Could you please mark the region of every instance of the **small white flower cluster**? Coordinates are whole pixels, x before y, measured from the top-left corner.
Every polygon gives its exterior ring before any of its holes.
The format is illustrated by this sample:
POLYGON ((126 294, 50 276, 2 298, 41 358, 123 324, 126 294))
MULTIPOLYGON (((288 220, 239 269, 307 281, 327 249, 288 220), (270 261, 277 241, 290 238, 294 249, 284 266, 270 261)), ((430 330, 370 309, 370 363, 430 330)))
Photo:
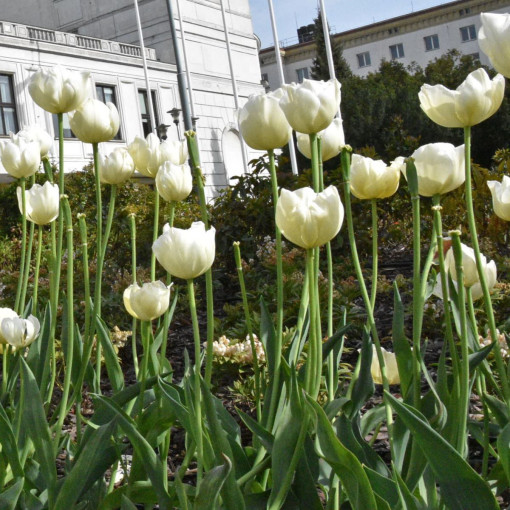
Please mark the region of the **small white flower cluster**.
MULTIPOLYGON (((251 364, 253 361, 252 349, 250 339, 248 335, 244 341, 233 340, 232 342, 227 337, 223 335, 218 340, 213 342, 213 353, 216 358, 224 358, 231 361, 243 364, 251 364)), ((255 334, 253 338, 255 346, 256 355, 259 362, 265 362, 265 352, 262 344, 255 334)))
MULTIPOLYGON (((509 348, 507 343, 506 338, 504 333, 500 333, 499 330, 496 330, 499 345, 502 358, 505 359, 509 357, 509 348)), ((480 335, 479 338, 480 345, 483 347, 490 345, 492 342, 491 332, 487 330, 487 337, 485 338, 480 335)))

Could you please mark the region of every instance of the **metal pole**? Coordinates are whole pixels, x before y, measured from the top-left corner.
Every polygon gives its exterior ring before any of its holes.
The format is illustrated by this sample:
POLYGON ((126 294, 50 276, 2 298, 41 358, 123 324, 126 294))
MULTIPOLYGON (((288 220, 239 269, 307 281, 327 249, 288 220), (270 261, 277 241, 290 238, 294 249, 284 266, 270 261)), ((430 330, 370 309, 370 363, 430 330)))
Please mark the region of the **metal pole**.
POLYGON ((330 79, 335 79, 335 71, 331 43, 329 30, 329 26, 327 21, 327 17, 326 13, 324 0, 320 0, 320 10, 322 21, 326 52, 328 64, 330 79))
POLYGON ((155 132, 157 127, 155 122, 154 107, 152 100, 152 96, 150 88, 146 58, 145 49, 141 24, 138 6, 138 1, 134 0, 134 4, 139 38, 139 42, 141 50, 143 66, 145 78, 149 111, 149 117, 151 122, 152 132, 155 132))
MULTIPOLYGON (((285 80, 283 70, 283 66, 280 52, 279 41, 277 31, 273 5, 272 0, 268 0, 268 2, 271 20, 276 60, 279 73, 280 86, 285 85, 285 80)), ((298 170, 295 149, 293 137, 291 137, 289 141, 289 150, 291 162, 292 172, 294 175, 298 175, 298 170)))
MULTIPOLYGON (((239 108, 239 101, 237 85, 234 72, 231 49, 229 33, 227 25, 224 4, 223 0, 220 0, 220 4, 224 29, 225 39, 230 71, 235 107, 237 111, 239 108)), ((246 174, 248 172, 247 157, 245 143, 240 132, 239 137, 241 144, 241 150, 244 169, 246 174)))
POLYGON ((180 99, 185 129, 187 131, 193 129, 190 111, 190 106, 189 97, 187 93, 181 51, 178 43, 172 4, 171 0, 167 0, 167 6, 170 26, 173 48, 176 62, 175 62, 177 69, 177 79, 180 99))
POLYGON ((179 21, 179 27, 181 35, 182 46, 184 61, 189 97, 189 101, 191 113, 191 118, 195 117, 194 101, 193 96, 193 89, 191 79, 190 69, 187 56, 186 41, 185 33, 181 14, 180 5, 180 0, 176 0, 177 12, 178 17, 179 21))

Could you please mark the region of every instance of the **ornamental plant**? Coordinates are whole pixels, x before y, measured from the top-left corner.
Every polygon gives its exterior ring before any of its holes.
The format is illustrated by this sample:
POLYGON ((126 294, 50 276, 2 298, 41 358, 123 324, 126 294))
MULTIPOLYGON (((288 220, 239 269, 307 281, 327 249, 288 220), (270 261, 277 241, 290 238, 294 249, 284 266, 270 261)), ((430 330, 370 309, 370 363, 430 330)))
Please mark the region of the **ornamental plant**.
MULTIPOLYGON (((213 392, 213 354, 226 345, 215 330, 213 268, 216 257, 215 229, 210 223, 195 132, 186 132, 187 151, 200 207, 198 217, 184 217, 185 229, 173 225, 183 205, 171 196, 166 225, 160 230, 159 192, 154 193, 151 266, 144 271, 137 264, 137 219, 128 215, 131 245, 130 283, 120 290, 131 326, 132 377, 127 378, 111 341, 116 332, 101 304, 113 291, 103 288, 118 188, 124 179, 103 179, 98 144, 107 134, 102 128, 90 129, 85 115, 70 114, 92 143, 96 208, 91 219, 84 213, 74 216, 65 191, 63 117, 70 100, 56 106, 54 99, 85 79, 61 69, 35 75, 29 88, 38 104, 57 111, 59 130, 58 185, 47 157, 42 160, 48 186, 58 186, 58 216, 48 221, 48 300, 42 299, 37 291, 40 256, 32 265, 33 228, 27 229, 26 175, 20 175, 23 248, 18 289, 12 308, 0 310, 0 335, 2 339, 2 382, 0 400, 0 499, 6 508, 146 508, 247 509, 315 508, 368 510, 382 508, 497 509, 497 496, 509 486, 510 391, 506 353, 501 347, 490 291, 496 276, 495 264, 481 254, 472 199, 471 127, 496 111, 502 78, 492 81, 476 72, 456 92, 425 88, 420 97, 428 116, 444 124, 444 112, 453 114, 447 125, 464 128, 463 157, 447 164, 456 186, 444 184, 437 172, 437 161, 421 163, 421 153, 403 154, 412 221, 412 285, 408 291, 395 283, 390 340, 377 319, 379 238, 378 203, 397 191, 400 160, 390 166, 354 156, 343 142, 336 185, 325 186, 321 133, 332 124, 340 106, 340 85, 336 80, 285 87, 278 104, 291 127, 308 136, 311 187, 301 185, 293 192, 282 186, 273 147, 262 140, 267 159, 272 245, 275 269, 274 316, 263 299, 254 311, 245 280, 242 243, 234 242, 233 251, 244 327, 243 359, 251 361, 254 379, 252 408, 228 412, 213 392), (177 298, 169 295, 173 278, 186 280, 193 353, 183 352, 184 371, 178 378, 167 356, 168 340, 177 298), (334 309, 334 296, 340 286, 334 263, 337 237, 342 228, 354 273, 350 284, 361 298, 345 305, 363 318, 359 335, 349 324, 347 311, 334 309), (291 328, 283 329, 288 316, 282 235, 290 241, 305 262, 299 289, 299 309, 291 328), (472 249, 462 245, 462 233, 447 226, 449 238, 444 238, 441 200, 463 182, 472 249), (350 194, 371 200, 372 265, 368 279, 357 246, 359 234, 350 194), (426 363, 425 309, 438 308, 437 329, 441 331, 441 353, 435 373, 426 363), (167 463, 176 429, 184 436, 182 457, 174 460, 170 474, 167 463), (355 342, 360 348, 348 377, 341 377, 342 358, 355 342), (422 207, 431 208, 430 239, 422 240, 422 207), (482 454, 482 466, 471 466, 468 445, 476 441, 482 454), (200 321, 195 289, 204 289, 205 321, 200 321), (485 310, 475 310, 474 288, 479 283, 485 310), (480 418, 472 418, 471 395, 481 404, 480 418), (379 174, 388 172, 390 184, 375 190, 379 174), (97 223, 94 244, 89 241, 87 222, 97 223), (443 299, 440 307, 431 290, 439 283, 443 299), (71 436, 65 426, 72 410, 75 434, 71 436), (374 446, 383 440, 388 447, 385 459, 374 446), (76 295, 75 280, 82 279, 84 295, 76 295), (102 205, 105 191, 110 192, 106 217, 102 205), (84 308, 82 320, 77 321, 76 306, 84 308), (80 260, 82 275, 75 274, 75 261, 80 260), (375 384, 381 386, 377 399, 372 399, 375 384), (79 231, 80 249, 76 246, 74 230, 79 231), (66 457, 57 472, 57 458, 66 457)), ((164 144, 151 135, 128 145, 136 169, 157 181, 170 164, 184 165, 182 145, 164 144)), ((256 101, 244 110, 245 122, 259 118, 256 101)), ((98 125, 110 125, 110 113, 105 112, 98 125)), ((112 157, 131 168, 125 154, 112 157)), ((285 132, 289 129, 279 116, 278 123, 285 132)))

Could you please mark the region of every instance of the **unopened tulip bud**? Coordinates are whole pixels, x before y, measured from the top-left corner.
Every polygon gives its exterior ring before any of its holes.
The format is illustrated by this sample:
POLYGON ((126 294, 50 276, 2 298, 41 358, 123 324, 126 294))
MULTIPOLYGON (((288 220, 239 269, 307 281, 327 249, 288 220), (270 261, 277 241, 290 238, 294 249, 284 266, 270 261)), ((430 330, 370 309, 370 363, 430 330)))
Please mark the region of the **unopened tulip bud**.
POLYGON ((400 180, 400 167, 404 158, 399 158, 388 167, 382 160, 374 160, 370 158, 354 154, 351 161, 350 189, 354 196, 360 199, 380 199, 390 197, 397 191, 400 180))
POLYGON ((4 142, 1 147, 1 162, 7 172, 12 176, 16 178, 29 177, 36 173, 39 168, 41 160, 39 143, 35 141, 29 141, 25 138, 17 135, 11 135, 11 139, 4 142))
MULTIPOLYGON (((400 380, 396 356, 394 353, 388 351, 381 347, 382 352, 385 365, 387 377, 389 385, 400 384, 400 380)), ((373 352, 372 356, 371 373, 372 377, 375 384, 383 384, 383 379, 375 345, 372 346, 373 352)))
POLYGON ((69 123, 72 130, 80 140, 86 143, 97 143, 109 141, 114 138, 119 129, 120 119, 116 106, 110 102, 106 104, 96 99, 91 98, 87 98, 75 111, 69 114, 69 123))
POLYGON ((123 147, 116 147, 109 155, 105 156, 100 152, 99 157, 100 179, 102 183, 114 185, 122 184, 131 178, 135 169, 134 163, 127 149, 123 147))
POLYGON ((177 151, 171 142, 160 142, 159 138, 154 133, 150 133, 145 140, 137 136, 128 146, 128 150, 135 164, 135 168, 142 174, 148 177, 155 178, 161 165, 166 161, 181 161, 184 153, 184 149, 181 145, 177 151))
POLYGON ((160 168, 155 179, 158 192, 166 201, 182 201, 188 197, 192 190, 192 176, 190 168, 188 164, 176 165, 167 160, 160 168))
POLYGON ((137 283, 131 285, 124 291, 123 298, 125 307, 129 314, 138 319, 144 321, 150 321, 159 317, 165 313, 169 306, 170 298, 170 288, 165 285, 160 281, 152 281, 154 282, 144 283, 141 288, 137 283))
POLYGON ((510 14, 506 13, 481 13, 480 17, 482 25, 478 34, 478 43, 483 52, 488 56, 491 63, 496 70, 508 78, 510 75, 510 40, 509 36, 510 30, 510 14))

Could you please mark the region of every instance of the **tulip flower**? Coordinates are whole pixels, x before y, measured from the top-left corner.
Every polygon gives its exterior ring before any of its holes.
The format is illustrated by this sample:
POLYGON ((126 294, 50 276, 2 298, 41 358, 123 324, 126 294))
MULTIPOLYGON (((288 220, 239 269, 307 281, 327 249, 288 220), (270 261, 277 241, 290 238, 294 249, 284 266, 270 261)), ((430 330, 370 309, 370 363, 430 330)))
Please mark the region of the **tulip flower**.
POLYGON ((58 65, 54 67, 46 70, 42 69, 38 71, 31 77, 28 88, 31 96, 35 103, 48 112, 56 114, 68 112, 75 110, 80 106, 89 95, 90 91, 89 73, 72 72, 61 66, 58 65))
POLYGON ((144 321, 150 321, 159 317, 165 313, 169 306, 170 300, 170 287, 165 285, 160 281, 152 281, 154 282, 144 283, 142 287, 135 283, 126 288, 123 295, 124 305, 129 314, 137 319, 144 321))
POLYGON ((109 141, 114 138, 119 129, 120 119, 116 106, 112 102, 105 103, 89 97, 73 112, 69 113, 69 123, 72 130, 80 140, 86 143, 97 143, 109 141))
POLYGON ((325 244, 336 236, 340 229, 343 221, 344 211, 337 188, 330 186, 318 194, 308 187, 292 191, 282 189, 276 210, 276 223, 282 234, 289 240, 300 247, 308 249, 320 246, 325 244))
POLYGON ((291 84, 283 86, 284 94, 280 100, 280 105, 285 114, 290 125, 295 131, 306 134, 318 133, 328 127, 333 120, 340 107, 340 84, 335 78, 326 82, 305 79, 301 84, 291 84))
POLYGON ((22 130, 18 132, 18 136, 22 137, 29 141, 38 142, 40 149, 40 154, 41 158, 47 155, 53 146, 53 139, 51 135, 37 124, 33 124, 31 125, 25 126, 22 130))
MULTIPOLYGON (((59 213, 59 206, 60 196, 58 184, 53 184, 48 181, 44 185, 34 184, 31 189, 25 191, 26 209, 26 215, 27 219, 38 225, 44 225, 49 223, 57 218, 59 213)), ((17 186, 17 195, 20 212, 22 213, 22 188, 17 186)))
POLYGON ((21 136, 11 134, 11 139, 4 142, 1 148, 1 162, 7 172, 13 177, 18 178, 29 177, 37 172, 39 168, 41 160, 39 143, 35 141, 29 141, 25 138, 21 136))
POLYGON ((499 14, 495 13, 481 13, 480 17, 482 25, 478 34, 478 43, 483 52, 487 55, 493 66, 497 71, 508 78, 510 75, 510 14, 506 13, 499 14))
POLYGON ((495 214, 502 219, 506 221, 510 221, 510 178, 505 175, 501 183, 497 181, 488 181, 487 184, 492 194, 493 206, 495 214))
POLYGON ((172 275, 187 280, 195 278, 203 274, 211 267, 215 257, 215 229, 212 227, 207 231, 203 222, 194 222, 189 229, 182 229, 171 227, 167 224, 163 227, 163 233, 153 244, 152 249, 161 265, 172 275))
POLYGON ((258 150, 272 150, 285 146, 289 141, 292 130, 282 109, 279 103, 282 92, 280 88, 279 90, 271 93, 264 94, 252 95, 238 113, 238 123, 241 134, 245 142, 252 148, 258 150))
MULTIPOLYGON (((387 378, 389 385, 400 384, 400 380, 396 356, 394 353, 388 351, 381 347, 382 352, 385 365, 387 378)), ((375 346, 372 346, 373 351, 371 367, 371 374, 375 384, 383 384, 382 374, 375 346)))
POLYGON ((190 193, 191 193, 193 184, 191 170, 188 164, 176 165, 169 161, 166 161, 160 168, 156 176, 155 182, 159 194, 167 201, 181 201, 187 198, 190 193))
MULTIPOLYGON (((318 133, 317 135, 321 140, 322 161, 327 161, 337 156, 345 145, 345 140, 342 119, 339 117, 334 119, 328 127, 318 133)), ((309 159, 311 159, 310 137, 308 135, 301 133, 297 133, 297 144, 298 148, 303 155, 309 159)))
POLYGON ((30 315, 27 320, 17 316, 13 317, 7 317, 3 318, 0 324, 0 328, 1 334, 10 345, 17 349, 26 347, 32 343, 38 336, 40 329, 40 324, 38 319, 32 315, 30 315))
MULTIPOLYGON (((174 148, 169 142, 160 142, 159 138, 154 133, 150 133, 146 139, 135 137, 134 141, 128 146, 128 150, 135 164, 135 168, 142 174, 148 177, 154 178, 162 164, 166 161, 180 161, 179 156, 175 153, 174 148)), ((182 150, 178 154, 183 155, 182 150)))
MULTIPOLYGON (((18 317, 17 313, 13 310, 9 308, 3 307, 4 308, 0 308, 0 325, 4 318, 11 318, 18 317)), ((3 336, 1 328, 0 329, 0 344, 8 344, 7 339, 3 336)))
POLYGON ((186 140, 176 141, 170 140, 166 140, 160 145, 164 155, 164 161, 169 161, 175 165, 182 165, 187 162, 188 158, 188 148, 186 140))
POLYGON ((503 76, 498 74, 495 78, 491 80, 484 69, 480 68, 469 74, 464 82, 455 90, 448 89, 442 85, 430 85, 426 84, 421 87, 419 94, 420 106, 429 118, 441 126, 452 128, 473 126, 485 120, 494 114, 501 105, 504 95, 505 81, 503 76))
MULTIPOLYGON (((461 245, 462 251, 463 279, 463 283, 465 287, 472 288, 472 291, 478 291, 474 286, 479 285, 479 292, 481 288, 479 276, 477 269, 474 250, 462 243, 461 245)), ((495 286, 497 278, 497 269, 494 261, 487 263, 487 258, 483 255, 481 255, 481 260, 483 269, 489 289, 495 286)), ((447 253, 445 259, 445 267, 447 271, 449 271, 453 280, 458 281, 453 250, 453 248, 450 248, 447 253)))
POLYGON ((99 155, 100 181, 105 184, 109 184, 113 185, 122 184, 131 178, 135 169, 134 163, 127 149, 123 147, 116 148, 107 156, 100 152, 99 155))
MULTIPOLYGON (((426 197, 430 197, 434 195, 447 193, 457 188, 463 184, 465 180, 465 171, 464 166, 465 162, 464 145, 457 147, 447 143, 432 143, 419 147, 412 155, 417 170, 418 182, 418 188, 419 194, 426 197)), ((406 166, 404 163, 400 169, 406 178, 406 166)))
POLYGON ((354 154, 351 161, 350 189, 354 196, 360 199, 378 199, 390 197, 397 191, 400 180, 400 167, 403 162, 403 158, 398 158, 392 164, 388 166, 381 160, 374 160, 370 158, 354 154))

